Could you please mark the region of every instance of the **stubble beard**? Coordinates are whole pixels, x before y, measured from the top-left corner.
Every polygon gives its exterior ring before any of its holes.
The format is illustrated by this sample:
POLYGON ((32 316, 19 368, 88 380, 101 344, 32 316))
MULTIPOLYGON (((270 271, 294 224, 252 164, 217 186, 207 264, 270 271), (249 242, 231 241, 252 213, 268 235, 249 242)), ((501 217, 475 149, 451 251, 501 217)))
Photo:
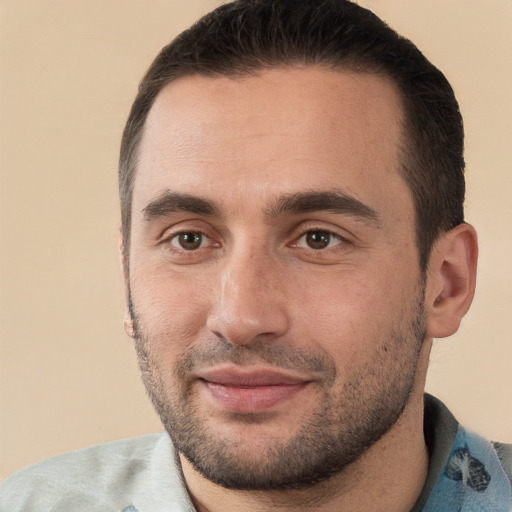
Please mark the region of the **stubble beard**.
MULTIPOLYGON (((198 472, 211 481, 226 488, 242 490, 283 490, 307 488, 342 472, 393 427, 404 411, 414 385, 419 354, 425 337, 425 312, 422 292, 410 314, 408 324, 395 327, 373 353, 373 357, 350 373, 350 377, 340 386, 335 363, 324 353, 318 354, 279 344, 276 340, 260 339, 247 346, 234 346, 218 339, 200 349, 191 350, 171 369, 174 376, 172 390, 166 379, 169 369, 164 367, 151 352, 152 340, 146 333, 132 306, 131 311, 134 322, 135 344, 144 384, 155 409, 178 452, 185 457, 198 472), (226 362, 243 365, 265 362, 280 368, 321 371, 324 376, 317 405, 289 439, 266 437, 255 452, 253 442, 242 434, 221 437, 209 429, 204 413, 194 401, 190 372, 197 364, 226 362)), ((248 414, 239 416, 240 424, 258 422, 258 416, 248 414)))

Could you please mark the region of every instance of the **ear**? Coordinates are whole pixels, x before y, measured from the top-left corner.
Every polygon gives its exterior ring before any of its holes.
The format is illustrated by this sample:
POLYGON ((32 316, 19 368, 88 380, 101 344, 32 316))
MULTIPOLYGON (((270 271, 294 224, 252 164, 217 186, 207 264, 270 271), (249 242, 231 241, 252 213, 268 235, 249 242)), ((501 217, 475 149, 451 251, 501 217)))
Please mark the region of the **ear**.
POLYGON ((129 303, 130 299, 129 282, 129 268, 126 259, 126 254, 124 248, 124 243, 121 231, 118 236, 118 255, 122 273, 123 274, 123 278, 125 301, 124 326, 125 331, 128 336, 132 338, 134 337, 134 324, 133 319, 130 312, 129 303))
POLYGON ((426 297, 427 321, 427 335, 434 338, 441 338, 451 335, 457 331, 461 321, 471 305, 475 291, 478 248, 476 232, 471 225, 464 223, 440 236, 434 246, 430 257, 427 278, 426 297))

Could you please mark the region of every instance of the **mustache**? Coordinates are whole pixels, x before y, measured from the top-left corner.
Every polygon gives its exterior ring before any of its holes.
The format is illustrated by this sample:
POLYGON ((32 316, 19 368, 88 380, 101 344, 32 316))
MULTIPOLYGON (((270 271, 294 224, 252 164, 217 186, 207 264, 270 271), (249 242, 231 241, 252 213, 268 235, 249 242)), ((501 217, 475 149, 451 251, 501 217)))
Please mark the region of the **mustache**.
POLYGON ((309 349, 303 349, 275 340, 267 340, 257 339, 246 345, 234 345, 219 339, 202 344, 190 349, 181 362, 182 371, 190 373, 197 369, 227 363, 243 367, 248 367, 263 363, 280 369, 297 371, 305 373, 321 374, 324 378, 332 375, 333 381, 336 375, 336 367, 331 358, 324 354, 320 354, 309 349))
MULTIPOLYGON (((295 371, 299 373, 318 375, 327 387, 332 386, 336 380, 337 374, 335 363, 329 356, 315 352, 310 349, 303 349, 275 340, 255 340, 247 345, 233 345, 223 340, 218 339, 206 341, 190 347, 177 363, 175 369, 178 379, 187 380, 196 371, 217 365, 228 364, 246 368, 263 364, 268 365, 276 369, 295 371)), ((134 339, 139 360, 148 362, 152 359, 150 355, 151 339, 145 336, 138 329, 134 339)))

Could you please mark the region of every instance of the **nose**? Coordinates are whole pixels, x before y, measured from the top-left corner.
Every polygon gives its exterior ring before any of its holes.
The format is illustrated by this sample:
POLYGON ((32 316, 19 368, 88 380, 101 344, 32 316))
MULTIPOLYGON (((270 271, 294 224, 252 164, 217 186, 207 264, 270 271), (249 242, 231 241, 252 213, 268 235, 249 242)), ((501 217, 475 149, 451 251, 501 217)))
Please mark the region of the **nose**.
POLYGON ((251 250, 246 250, 227 259, 221 272, 218 291, 207 322, 207 328, 216 336, 234 345, 247 345, 264 336, 269 338, 282 336, 289 329, 289 320, 284 288, 282 285, 283 273, 277 261, 270 255, 251 250))

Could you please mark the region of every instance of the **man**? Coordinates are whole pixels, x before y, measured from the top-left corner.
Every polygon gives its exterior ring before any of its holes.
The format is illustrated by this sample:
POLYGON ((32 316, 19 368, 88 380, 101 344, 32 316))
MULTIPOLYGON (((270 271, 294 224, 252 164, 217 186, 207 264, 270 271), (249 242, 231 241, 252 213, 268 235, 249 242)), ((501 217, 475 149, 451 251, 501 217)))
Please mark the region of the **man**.
POLYGON ((6 479, 0 503, 2 510, 247 511, 279 510, 352 511, 511 511, 510 447, 490 443, 461 427, 441 403, 423 393, 432 338, 452 335, 473 301, 478 246, 474 229, 464 221, 463 133, 460 113, 450 85, 410 42, 402 38, 371 13, 345 0, 241 0, 217 8, 163 50, 143 79, 123 135, 119 173, 122 211, 122 255, 127 297, 126 330, 134 339, 145 386, 167 433, 98 446, 41 463, 6 479))

